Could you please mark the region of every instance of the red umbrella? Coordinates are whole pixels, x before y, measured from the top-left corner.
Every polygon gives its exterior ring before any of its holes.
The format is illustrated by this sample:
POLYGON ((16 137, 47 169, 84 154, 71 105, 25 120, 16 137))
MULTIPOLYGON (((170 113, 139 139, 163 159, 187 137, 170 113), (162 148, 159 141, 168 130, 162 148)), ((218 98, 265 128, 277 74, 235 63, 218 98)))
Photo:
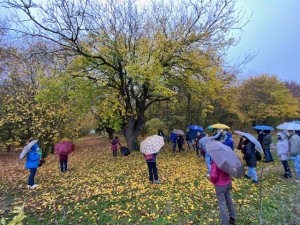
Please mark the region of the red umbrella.
POLYGON ((55 143, 54 149, 55 153, 59 155, 68 155, 74 151, 75 150, 75 146, 72 142, 66 141, 62 141, 60 142, 56 144, 55 143))

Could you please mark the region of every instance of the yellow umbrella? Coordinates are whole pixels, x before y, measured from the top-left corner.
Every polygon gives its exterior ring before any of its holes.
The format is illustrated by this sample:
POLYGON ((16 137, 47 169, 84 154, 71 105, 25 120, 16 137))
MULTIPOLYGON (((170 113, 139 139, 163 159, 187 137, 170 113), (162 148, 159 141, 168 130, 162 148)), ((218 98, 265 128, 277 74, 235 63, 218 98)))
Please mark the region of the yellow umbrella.
POLYGON ((230 127, 224 124, 217 123, 217 124, 210 125, 209 127, 216 129, 229 129, 230 127))

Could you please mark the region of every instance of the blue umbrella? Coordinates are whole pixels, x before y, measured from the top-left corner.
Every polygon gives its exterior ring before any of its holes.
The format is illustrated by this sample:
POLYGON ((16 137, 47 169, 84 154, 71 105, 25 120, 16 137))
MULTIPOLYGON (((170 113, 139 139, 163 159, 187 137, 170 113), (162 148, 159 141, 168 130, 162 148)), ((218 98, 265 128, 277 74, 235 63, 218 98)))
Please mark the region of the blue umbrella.
POLYGON ((205 130, 201 127, 197 125, 190 125, 188 128, 191 130, 198 131, 202 132, 203 131, 205 130))
POLYGON ((270 126, 262 125, 258 125, 252 128, 255 128, 253 129, 260 130, 271 130, 269 131, 274 130, 274 128, 270 126))

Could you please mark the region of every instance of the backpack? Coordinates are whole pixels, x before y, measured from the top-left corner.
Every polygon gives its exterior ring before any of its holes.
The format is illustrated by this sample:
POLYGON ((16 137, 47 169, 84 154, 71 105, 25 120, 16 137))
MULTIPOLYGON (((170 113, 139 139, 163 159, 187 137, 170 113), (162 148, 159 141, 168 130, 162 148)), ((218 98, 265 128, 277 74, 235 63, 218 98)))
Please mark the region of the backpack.
POLYGON ((150 155, 144 155, 144 159, 147 161, 149 161, 153 159, 153 154, 148 154, 150 155))
POLYGON ((112 144, 114 145, 118 143, 117 142, 116 139, 113 139, 111 143, 112 144))
POLYGON ((259 151, 255 150, 255 155, 257 160, 260 161, 262 157, 261 158, 261 153, 259 151))

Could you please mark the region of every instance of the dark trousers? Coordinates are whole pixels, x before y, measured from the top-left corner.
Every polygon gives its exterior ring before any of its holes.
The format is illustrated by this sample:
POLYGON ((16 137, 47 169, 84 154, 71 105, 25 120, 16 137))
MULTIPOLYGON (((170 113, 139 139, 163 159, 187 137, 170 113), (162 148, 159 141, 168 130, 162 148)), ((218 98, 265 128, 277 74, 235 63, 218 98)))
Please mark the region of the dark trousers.
POLYGON ((34 179, 36 174, 37 168, 31 168, 30 170, 30 174, 28 180, 28 185, 32 186, 33 184, 34 186, 34 179))
POLYGON ((63 172, 67 171, 68 168, 67 167, 68 160, 66 159, 64 160, 60 160, 60 168, 61 172, 63 172))
POLYGON ((230 184, 223 186, 215 186, 216 196, 218 200, 218 202, 220 213, 220 217, 221 225, 227 225, 229 224, 228 219, 227 208, 228 206, 229 215, 232 219, 236 220, 236 218, 235 207, 233 203, 231 194, 230 192, 232 188, 232 185, 230 184))
POLYGON ((158 180, 158 174, 156 164, 156 162, 147 162, 148 169, 149 175, 149 181, 153 182, 153 177, 154 175, 154 180, 158 180))
POLYGON ((289 165, 287 160, 283 160, 282 162, 285 172, 285 176, 291 176, 291 173, 289 165))
POLYGON ((113 156, 117 156, 117 150, 112 150, 113 154, 113 156))

